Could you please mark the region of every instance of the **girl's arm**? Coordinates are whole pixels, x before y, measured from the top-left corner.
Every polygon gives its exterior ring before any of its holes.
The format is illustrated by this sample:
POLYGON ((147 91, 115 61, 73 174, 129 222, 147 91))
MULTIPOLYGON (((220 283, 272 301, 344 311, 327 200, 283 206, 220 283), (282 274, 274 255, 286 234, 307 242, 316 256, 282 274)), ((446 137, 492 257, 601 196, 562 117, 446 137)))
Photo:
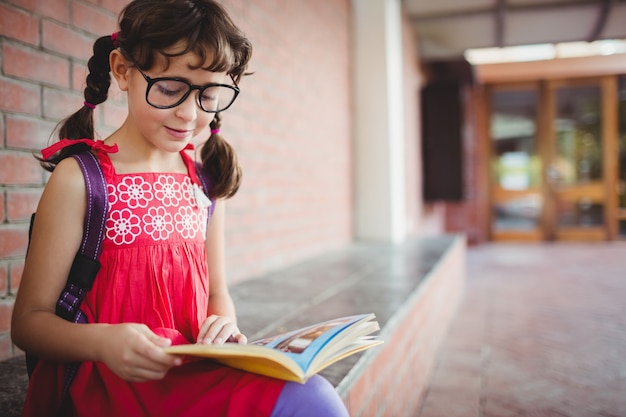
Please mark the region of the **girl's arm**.
POLYGON ((198 341, 204 343, 222 343, 226 341, 236 341, 240 343, 246 343, 246 337, 239 332, 234 304, 230 295, 227 284, 225 270, 224 237, 225 205, 224 200, 218 200, 207 230, 206 246, 209 282, 209 302, 206 321, 202 325, 198 337, 198 341))
POLYGON ((81 241, 86 207, 86 194, 83 176, 77 163, 72 157, 59 162, 43 192, 37 211, 30 246, 12 316, 11 333, 14 343, 23 350, 43 359, 62 362, 77 361, 104 361, 117 375, 130 380, 158 379, 174 364, 173 357, 166 355, 158 346, 168 342, 153 334, 147 327, 137 324, 120 325, 94 324, 74 324, 55 315, 56 302, 66 282, 70 268, 81 241))

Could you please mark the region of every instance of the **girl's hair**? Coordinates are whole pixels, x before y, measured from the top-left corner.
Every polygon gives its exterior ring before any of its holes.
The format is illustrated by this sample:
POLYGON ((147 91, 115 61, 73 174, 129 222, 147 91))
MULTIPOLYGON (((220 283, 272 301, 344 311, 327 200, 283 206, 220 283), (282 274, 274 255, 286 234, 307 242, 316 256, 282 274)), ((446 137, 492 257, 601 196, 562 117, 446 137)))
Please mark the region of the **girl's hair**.
MULTIPOLYGON (((152 68, 159 55, 167 59, 192 52, 200 58, 198 67, 212 72, 226 72, 237 84, 244 75, 252 52, 251 43, 235 25, 223 7, 214 0, 134 0, 126 6, 120 15, 119 22, 120 31, 115 39, 108 35, 99 38, 94 43, 93 54, 88 63, 89 72, 84 93, 85 102, 93 106, 86 105, 60 123, 58 139, 70 139, 95 138, 92 107, 107 100, 111 79, 110 74, 109 55, 116 47, 120 48, 125 57, 135 65, 145 70, 152 68)), ((219 134, 222 114, 216 113, 211 125, 211 135, 201 148, 202 167, 211 177, 213 182, 210 198, 228 198, 235 194, 239 187, 242 173, 235 150, 219 134)), ((86 149, 86 145, 79 143, 64 149, 49 159, 40 161, 43 167, 52 172, 58 162, 69 155, 86 149)))

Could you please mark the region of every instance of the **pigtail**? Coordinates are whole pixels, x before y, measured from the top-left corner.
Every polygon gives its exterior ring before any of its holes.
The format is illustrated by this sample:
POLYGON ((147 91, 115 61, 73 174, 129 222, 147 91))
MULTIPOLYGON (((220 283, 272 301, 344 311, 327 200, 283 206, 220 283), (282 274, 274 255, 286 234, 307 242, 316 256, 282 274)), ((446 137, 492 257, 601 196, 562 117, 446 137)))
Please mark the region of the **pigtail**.
MULTIPOLYGON (((109 35, 98 38, 95 42, 93 48, 93 55, 88 62, 89 73, 86 79, 86 86, 84 92, 84 105, 77 111, 59 123, 58 132, 59 139, 95 139, 94 119, 93 114, 95 107, 106 100, 111 82, 109 58, 111 52, 115 47, 113 38, 109 35)), ((46 160, 39 158, 40 163, 47 171, 52 171, 61 160, 72 154, 88 149, 87 145, 80 143, 63 149, 52 157, 46 160)))
POLYGON ((212 180, 212 187, 210 193, 210 198, 230 198, 237 192, 240 186, 242 177, 242 172, 238 157, 234 149, 220 134, 221 122, 221 113, 216 113, 214 118, 210 125, 211 131, 211 136, 204 144, 201 149, 201 158, 203 170, 207 173, 212 180))

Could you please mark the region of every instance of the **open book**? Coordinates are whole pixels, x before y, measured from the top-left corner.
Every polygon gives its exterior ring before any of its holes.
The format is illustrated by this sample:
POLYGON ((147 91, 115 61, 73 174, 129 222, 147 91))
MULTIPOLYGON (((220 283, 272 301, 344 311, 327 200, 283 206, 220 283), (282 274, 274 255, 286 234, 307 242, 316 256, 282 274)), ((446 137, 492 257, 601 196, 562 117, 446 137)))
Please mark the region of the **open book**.
POLYGON ((234 343, 227 343, 219 345, 197 344, 176 345, 165 348, 165 351, 171 354, 196 356, 210 358, 231 367, 280 379, 304 383, 308 378, 334 363, 353 354, 383 343, 370 334, 380 330, 373 313, 339 318, 319 323, 289 332, 255 341, 245 345, 234 343))

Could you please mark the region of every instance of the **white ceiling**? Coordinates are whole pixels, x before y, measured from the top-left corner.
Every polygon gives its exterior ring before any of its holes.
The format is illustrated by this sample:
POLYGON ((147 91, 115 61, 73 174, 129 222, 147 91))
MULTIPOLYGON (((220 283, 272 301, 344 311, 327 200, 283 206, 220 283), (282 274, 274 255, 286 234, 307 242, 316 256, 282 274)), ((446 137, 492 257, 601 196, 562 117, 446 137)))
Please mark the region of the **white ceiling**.
POLYGON ((402 0, 404 7, 410 18, 417 37, 420 57, 425 61, 436 60, 457 59, 463 56, 464 51, 469 48, 500 47, 545 43, 551 43, 608 39, 626 39, 626 0, 402 0))

